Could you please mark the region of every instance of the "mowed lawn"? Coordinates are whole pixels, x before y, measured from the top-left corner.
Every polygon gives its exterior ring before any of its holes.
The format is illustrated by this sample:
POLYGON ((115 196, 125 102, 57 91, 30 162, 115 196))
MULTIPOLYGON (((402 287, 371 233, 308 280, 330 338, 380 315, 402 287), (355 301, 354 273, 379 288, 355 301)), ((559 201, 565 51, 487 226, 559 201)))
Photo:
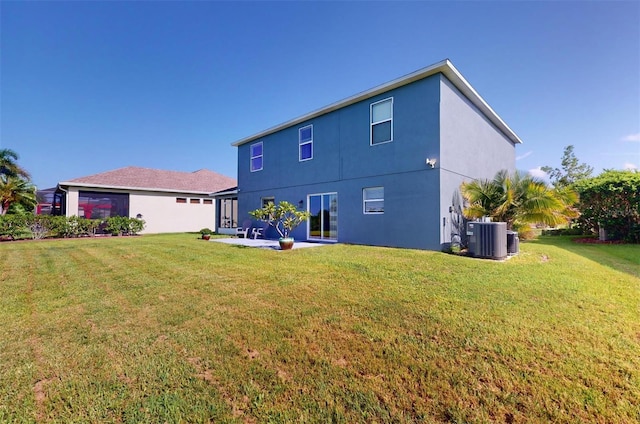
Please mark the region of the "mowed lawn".
POLYGON ((341 245, 282 252, 253 249, 197 240, 193 234, 119 238, 0 243, 0 422, 166 423, 191 422, 240 423, 502 422, 563 422, 635 423, 640 421, 640 246, 578 245, 565 238, 546 238, 521 245, 521 255, 504 262, 485 261, 425 251, 341 245))

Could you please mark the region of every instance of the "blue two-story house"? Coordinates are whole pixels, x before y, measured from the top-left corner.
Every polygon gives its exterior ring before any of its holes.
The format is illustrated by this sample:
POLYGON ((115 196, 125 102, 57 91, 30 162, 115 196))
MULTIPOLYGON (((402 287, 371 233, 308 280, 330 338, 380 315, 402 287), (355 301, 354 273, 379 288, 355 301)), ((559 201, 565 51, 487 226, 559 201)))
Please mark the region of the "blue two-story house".
MULTIPOLYGON (((298 240, 333 242, 439 250, 458 237, 464 238, 459 187, 462 182, 479 178, 491 178, 501 169, 515 170, 515 145, 522 141, 488 105, 448 60, 438 63, 233 143, 238 149, 238 222, 248 218, 248 212, 268 202, 286 200, 311 213, 311 219, 291 234, 298 240)), ((266 237, 277 236, 267 230, 266 237)))

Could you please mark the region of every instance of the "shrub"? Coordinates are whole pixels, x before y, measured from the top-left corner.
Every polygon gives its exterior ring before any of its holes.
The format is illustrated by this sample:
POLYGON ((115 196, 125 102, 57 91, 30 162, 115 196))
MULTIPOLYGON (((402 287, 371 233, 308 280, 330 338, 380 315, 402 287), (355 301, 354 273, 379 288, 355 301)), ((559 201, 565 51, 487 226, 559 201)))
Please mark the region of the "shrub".
POLYGON ((41 239, 47 237, 67 238, 71 237, 94 236, 102 224, 106 231, 115 235, 124 234, 135 235, 144 229, 145 222, 141 219, 122 217, 111 217, 104 222, 98 219, 89 219, 75 216, 67 217, 63 216, 37 215, 25 214, 27 215, 0 215, 0 237, 12 240, 28 237, 35 239, 41 239))
POLYGON ((566 228, 548 229, 542 230, 542 235, 549 236, 567 236, 580 235, 584 235, 584 231, 580 228, 576 227, 574 228, 566 228))
POLYGON ((0 215, 0 238, 4 238, 14 240, 21 237, 26 231, 26 220, 27 216, 17 215, 0 215))
POLYGON ((111 217, 106 220, 106 225, 105 230, 113 235, 135 235, 144 229, 145 222, 141 219, 125 217, 111 217))
POLYGON ((129 234, 134 235, 136 235, 143 230, 145 226, 145 222, 143 219, 133 218, 129 218, 129 223, 128 228, 129 234))
POLYGON ((586 231, 597 233, 600 227, 604 228, 612 239, 622 239, 629 242, 640 243, 640 172, 635 172, 631 170, 621 171, 608 170, 596 177, 579 181, 574 185, 580 196, 578 207, 581 213, 579 224, 586 231))
POLYGON ((128 225, 126 225, 125 221, 126 217, 113 216, 115 217, 109 217, 106 221, 106 225, 105 229, 107 233, 114 235, 121 235, 126 233, 128 229, 128 225))
POLYGON ((25 229, 33 239, 42 239, 52 235, 56 236, 59 230, 58 229, 62 224, 61 218, 66 219, 63 217, 57 217, 46 215, 26 215, 24 225, 25 229))

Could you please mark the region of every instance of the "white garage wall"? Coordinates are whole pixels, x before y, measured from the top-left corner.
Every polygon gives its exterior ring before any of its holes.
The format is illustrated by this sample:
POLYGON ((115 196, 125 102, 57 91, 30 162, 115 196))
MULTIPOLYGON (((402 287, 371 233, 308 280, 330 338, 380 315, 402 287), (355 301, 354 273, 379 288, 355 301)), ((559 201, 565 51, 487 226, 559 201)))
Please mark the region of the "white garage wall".
MULTIPOLYGON (((146 224, 142 234, 176 232, 196 232, 205 227, 215 230, 216 214, 215 199, 202 195, 179 193, 137 192, 129 192, 129 216, 134 218, 140 213, 146 224), (185 198, 187 203, 177 203, 176 198, 185 198), (203 199, 212 199, 212 204, 204 204, 203 199), (199 199, 199 204, 191 203, 191 199, 199 199)), ((67 194, 67 216, 78 215, 78 205, 79 191, 98 191, 114 193, 127 193, 123 190, 107 190, 103 189, 70 187, 67 194)))
POLYGON ((194 232, 206 227, 213 230, 215 226, 215 201, 210 204, 204 204, 202 199, 211 198, 196 195, 144 192, 130 193, 130 217, 136 217, 139 213, 146 222, 144 233, 189 232, 194 232), (186 198, 187 203, 177 203, 176 198, 186 198), (200 203, 192 204, 190 199, 197 199, 200 203))

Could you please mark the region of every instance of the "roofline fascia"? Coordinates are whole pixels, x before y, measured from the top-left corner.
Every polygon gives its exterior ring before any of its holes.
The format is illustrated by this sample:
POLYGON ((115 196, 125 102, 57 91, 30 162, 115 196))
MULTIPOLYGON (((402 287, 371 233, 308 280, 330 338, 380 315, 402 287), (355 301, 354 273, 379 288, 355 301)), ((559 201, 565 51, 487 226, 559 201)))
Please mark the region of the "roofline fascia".
POLYGON ((448 58, 437 63, 386 83, 354 95, 324 107, 270 128, 232 143, 231 145, 237 147, 295 125, 342 108, 419 80, 440 73, 449 79, 457 89, 461 92, 499 129, 515 144, 521 144, 522 140, 514 132, 497 114, 466 80, 448 58))
POLYGON ((79 183, 71 181, 67 181, 58 183, 58 187, 66 186, 66 188, 73 187, 95 188, 116 190, 139 191, 157 192, 168 193, 178 193, 193 194, 204 195, 208 196, 211 195, 211 191, 189 191, 174 189, 160 189, 156 188, 136 187, 122 186, 108 185, 85 183, 79 183))
POLYGON ((210 193, 210 195, 215 197, 222 196, 234 195, 235 194, 237 195, 239 190, 236 188, 234 189, 228 189, 216 192, 210 193))

